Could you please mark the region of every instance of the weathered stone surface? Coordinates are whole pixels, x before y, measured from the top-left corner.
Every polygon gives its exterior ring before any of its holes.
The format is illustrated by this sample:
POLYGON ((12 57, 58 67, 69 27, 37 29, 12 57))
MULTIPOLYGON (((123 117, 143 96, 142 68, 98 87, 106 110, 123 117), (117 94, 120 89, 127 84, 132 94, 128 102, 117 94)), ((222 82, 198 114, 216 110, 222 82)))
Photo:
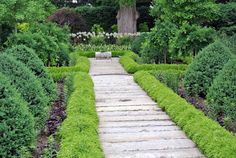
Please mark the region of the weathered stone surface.
POLYGON ((112 58, 112 60, 97 60, 91 59, 91 68, 90 73, 94 82, 94 86, 96 97, 96 108, 100 119, 99 132, 101 142, 106 158, 202 158, 204 157, 196 147, 194 143, 189 139, 186 136, 183 131, 172 122, 168 115, 160 109, 154 101, 133 81, 133 77, 127 74, 118 62, 118 58, 112 58))

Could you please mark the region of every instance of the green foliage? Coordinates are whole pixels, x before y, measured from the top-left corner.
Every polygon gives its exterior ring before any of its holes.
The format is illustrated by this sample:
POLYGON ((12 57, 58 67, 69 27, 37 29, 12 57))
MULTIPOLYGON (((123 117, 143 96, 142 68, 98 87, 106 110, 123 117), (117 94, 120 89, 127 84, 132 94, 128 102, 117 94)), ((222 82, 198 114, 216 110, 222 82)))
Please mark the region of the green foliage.
POLYGON ((4 53, 0 55, 0 70, 4 75, 8 77, 11 82, 11 84, 15 85, 17 89, 21 94, 25 101, 27 101, 29 105, 30 110, 33 115, 35 119, 35 124, 37 129, 40 129, 44 124, 47 118, 48 114, 48 109, 49 109, 48 105, 49 101, 47 96, 44 94, 44 90, 40 82, 36 77, 31 70, 27 68, 24 64, 18 61, 16 61, 16 59, 11 56, 4 53))
POLYGON ((116 20, 117 8, 116 6, 106 6, 102 5, 104 6, 80 6, 76 8, 75 7, 75 11, 79 13, 85 20, 89 31, 93 26, 94 24, 98 24, 107 32, 111 31, 111 26, 114 24, 116 24, 116 20))
POLYGON ((219 12, 219 8, 217 4, 216 4, 214 0, 195 1, 181 0, 170 1, 168 0, 154 0, 153 6, 151 12, 152 15, 158 19, 165 20, 169 21, 179 26, 186 22, 190 24, 190 25, 195 24, 202 24, 209 21, 213 20, 217 16, 219 12))
POLYGON ((141 71, 134 75, 135 80, 152 98, 152 99, 156 101, 161 108, 165 110, 172 120, 180 127, 184 130, 187 136, 195 142, 197 146, 203 153, 206 157, 211 158, 221 158, 225 157, 230 158, 234 158, 236 154, 236 139, 234 135, 226 130, 222 127, 216 122, 212 120, 207 117, 200 111, 196 109, 185 100, 157 80, 151 75, 147 72, 141 71))
POLYGON ((17 29, 21 32, 25 32, 29 30, 29 23, 18 23, 17 25, 17 29))
MULTIPOLYGON (((92 51, 86 51, 79 50, 75 51, 76 52, 70 54, 71 60, 72 63, 76 62, 74 60, 78 58, 80 56, 84 56, 90 58, 94 58, 95 56, 95 51, 91 50, 92 51)), ((112 57, 118 57, 123 56, 123 55, 131 52, 132 51, 126 50, 115 50, 110 52, 112 52, 112 57)))
POLYGON ((104 32, 104 29, 98 24, 94 24, 91 29, 91 32, 95 32, 96 34, 104 32))
POLYGON ((43 156, 42 154, 41 158, 53 158, 57 156, 57 147, 58 149, 57 144, 55 139, 52 135, 48 137, 48 140, 46 148, 44 148, 43 152, 43 156))
POLYGON ((140 57, 138 55, 132 52, 127 52, 120 58, 120 62, 123 66, 125 70, 129 73, 134 73, 141 70, 146 70, 144 71, 153 70, 167 70, 171 69, 180 70, 185 70, 187 67, 187 65, 181 64, 177 65, 179 64, 139 64, 135 61, 140 57))
POLYGON ((147 64, 148 63, 167 63, 167 62, 173 55, 169 53, 168 48, 169 50, 169 41, 173 38, 174 34, 176 31, 176 27, 173 23, 167 22, 169 21, 165 22, 157 21, 155 26, 148 35, 144 44, 141 51, 141 56, 147 64))
POLYGON ((0 126, 0 157, 8 158, 19 157, 22 149, 30 147, 30 146, 34 139, 35 135, 34 126, 34 122, 33 118, 28 109, 27 104, 22 98, 14 86, 10 83, 9 79, 5 77, 1 72, 0 75, 0 121, 1 119, 0 126))
POLYGON ((32 23, 32 22, 44 20, 55 8, 48 0, 36 0, 38 1, 30 0, 10 0, 6 1, 1 1, 0 4, 0 24, 7 24, 14 27, 18 24, 16 23, 24 22, 28 22, 32 23), (37 17, 37 20, 34 18, 37 17))
POLYGON ((59 27, 55 24, 50 23, 47 23, 43 24, 38 24, 33 27, 32 26, 28 32, 12 34, 9 38, 7 44, 7 46, 13 46, 21 44, 25 45, 30 48, 34 49, 36 53, 39 57, 44 63, 45 65, 49 66, 53 66, 57 65, 58 66, 67 65, 69 61, 69 57, 68 55, 70 51, 69 34, 68 29, 64 29, 59 27))
POLYGON ((178 0, 174 1, 164 0, 155 0, 152 8, 151 13, 157 20, 154 29, 152 29, 150 34, 146 41, 142 52, 142 56, 145 60, 143 61, 151 61, 157 63, 165 63, 174 60, 178 58, 182 55, 186 55, 197 54, 199 50, 213 41, 214 35, 214 30, 203 26, 217 17, 219 10, 218 6, 213 0, 207 1, 196 1, 178 0))
POLYGON ((201 49, 205 47, 210 43, 212 43, 215 37, 215 31, 211 28, 203 27, 196 25, 190 25, 186 23, 185 23, 176 31, 174 36, 170 41, 170 53, 171 51, 173 55, 175 51, 176 52, 179 52, 174 54, 183 55, 187 55, 192 54, 194 55, 198 53, 201 49))
POLYGON ((233 58, 227 63, 219 73, 219 74, 214 80, 212 85, 209 89, 209 92, 207 96, 208 104, 209 115, 215 119, 220 119, 223 115, 224 119, 224 124, 228 129, 236 131, 236 97, 235 99, 236 93, 236 64, 236 58, 233 58))
POLYGON ((35 53, 35 51, 23 45, 19 45, 5 50, 4 52, 14 57, 18 60, 25 64, 27 67, 31 69, 31 70, 38 79, 40 80, 43 87, 45 91, 46 95, 50 97, 50 100, 54 100, 56 96, 56 86, 53 81, 51 77, 48 73, 42 62, 35 53))
POLYGON ((214 25, 218 31, 219 29, 221 33, 222 32, 223 32, 229 35, 232 35, 236 33, 236 2, 231 2, 223 4, 218 4, 220 8, 220 16, 214 21, 214 25))
POLYGON ((174 70, 174 69, 172 70, 156 70, 150 71, 150 75, 151 74, 158 80, 163 83, 174 91, 177 92, 178 92, 178 89, 180 85, 182 78, 183 80, 184 75, 184 71, 174 70))
POLYGON ((133 37, 129 36, 121 36, 123 37, 118 37, 116 41, 116 44, 120 46, 123 45, 131 45, 134 39, 133 37))
POLYGON ((118 28, 117 24, 115 24, 111 26, 112 33, 113 32, 118 32, 118 28))
POLYGON ((136 4, 136 0, 117 0, 115 1, 119 1, 118 2, 120 6, 121 7, 134 6, 136 4))
POLYGON ((140 23, 138 28, 139 32, 149 32, 149 28, 147 22, 142 22, 144 23, 140 23))
POLYGON ((88 58, 87 57, 79 56, 79 54, 73 54, 71 57, 71 65, 73 66, 67 67, 49 67, 48 70, 53 78, 53 79, 57 81, 67 76, 67 75, 82 71, 83 72, 87 72, 88 74, 90 67, 90 62, 88 58))
POLYGON ((116 45, 101 45, 99 46, 87 44, 81 44, 77 46, 76 49, 76 50, 83 51, 94 51, 92 52, 99 51, 101 52, 106 51, 125 51, 130 50, 130 47, 125 45, 120 46, 116 45))
POLYGON ((231 56, 231 52, 230 51, 225 45, 218 41, 216 41, 205 48, 200 52, 189 66, 186 73, 184 81, 184 84, 185 88, 190 95, 197 95, 203 97, 205 97, 207 93, 208 89, 211 85, 213 80, 217 75, 219 71, 220 70, 221 70, 225 63, 227 63, 231 56))
POLYGON ((222 42, 223 43, 229 48, 234 55, 236 55, 236 34, 232 35, 233 36, 228 36, 224 34, 219 37, 222 42))
POLYGON ((105 45, 106 44, 105 39, 103 36, 94 36, 90 38, 89 43, 89 44, 97 46, 101 45, 105 45))
POLYGON ((146 33, 142 33, 140 36, 136 37, 132 43, 131 48, 131 50, 138 54, 140 53, 143 42, 144 44, 145 39, 148 34, 146 33))
POLYGON ((60 150, 58 154, 58 158, 72 158, 76 157, 83 158, 103 158, 104 156, 100 144, 98 133, 98 119, 95 106, 95 97, 93 88, 93 84, 92 80, 89 75, 85 73, 80 72, 74 76, 73 81, 73 91, 68 101, 67 110, 66 109, 67 117, 65 121, 64 121, 62 125, 59 133, 61 138, 60 150))

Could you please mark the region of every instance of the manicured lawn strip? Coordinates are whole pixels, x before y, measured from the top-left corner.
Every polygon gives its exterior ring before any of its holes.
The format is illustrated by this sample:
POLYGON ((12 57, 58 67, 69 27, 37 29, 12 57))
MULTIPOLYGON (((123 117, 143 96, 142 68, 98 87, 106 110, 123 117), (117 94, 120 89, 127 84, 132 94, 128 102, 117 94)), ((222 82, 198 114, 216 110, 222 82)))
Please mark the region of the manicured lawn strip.
POLYGON ((58 158, 103 158, 104 156, 100 145, 98 133, 97 128, 98 130, 98 119, 95 106, 95 97, 92 80, 89 75, 83 72, 78 72, 73 78, 73 91, 68 101, 66 113, 67 113, 67 117, 62 125, 59 133, 61 140, 60 150, 58 154, 58 158))
POLYGON ((236 158, 236 137, 218 124, 218 123, 212 120, 207 117, 200 111, 196 109, 190 104, 185 100, 172 91, 171 89, 167 87, 159 81, 153 76, 149 73, 144 71, 140 71, 135 73, 134 77, 136 82, 155 100, 162 109, 166 111, 171 118, 177 125, 183 129, 188 136, 190 138, 194 141, 202 152, 209 158, 221 158, 225 157, 230 158, 236 158))
POLYGON ((134 73, 141 70, 146 70, 144 71, 153 70, 167 70, 171 69, 178 70, 182 70, 182 71, 186 70, 187 66, 188 65, 182 64, 139 64, 135 61, 138 57, 135 53, 131 52, 127 52, 129 53, 125 53, 125 55, 120 58, 120 62, 123 66, 127 72, 132 73, 134 73))
POLYGON ((56 80, 56 81, 62 78, 67 76, 69 74, 74 72, 78 72, 80 71, 85 72, 89 72, 90 66, 90 62, 88 58, 86 57, 79 56, 76 58, 76 62, 74 62, 74 66, 66 67, 48 67, 48 69, 50 73, 54 80, 56 80))

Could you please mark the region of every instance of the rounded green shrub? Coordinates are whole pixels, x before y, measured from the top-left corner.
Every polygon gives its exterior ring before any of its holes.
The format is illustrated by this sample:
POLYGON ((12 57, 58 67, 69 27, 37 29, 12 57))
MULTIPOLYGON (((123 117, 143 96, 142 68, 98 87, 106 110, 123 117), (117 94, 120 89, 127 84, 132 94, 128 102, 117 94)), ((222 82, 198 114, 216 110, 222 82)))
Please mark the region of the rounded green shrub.
POLYGON ((11 84, 15 85, 17 89, 21 94, 23 96, 24 100, 28 102, 30 110, 33 115, 35 119, 36 124, 36 128, 39 129, 43 126, 47 118, 48 114, 48 109, 49 109, 48 105, 49 101, 45 94, 44 95, 44 90, 40 82, 30 69, 25 66, 22 62, 18 61, 13 57, 7 54, 4 53, 0 55, 0 72, 1 72, 10 79, 11 83, 11 84))
POLYGON ((16 157, 20 157, 21 150, 24 148, 28 148, 31 144, 34 139, 35 135, 34 126, 34 122, 32 114, 30 113, 26 103, 17 91, 15 87, 11 85, 11 84, 8 78, 6 77, 1 73, 0 74, 0 157, 9 158, 16 157))
POLYGON ((208 105, 208 109, 209 115, 215 119, 220 119, 223 115, 224 119, 224 125, 228 128, 232 130, 236 131, 236 58, 234 58, 229 61, 223 68, 219 73, 219 74, 214 80, 212 85, 209 89, 209 91, 207 97, 208 105))
POLYGON ((55 99, 56 95, 56 86, 49 74, 43 63, 40 59, 36 54, 33 49, 27 47, 23 45, 19 45, 17 46, 13 46, 13 47, 6 50, 5 51, 6 54, 9 54, 26 65, 27 67, 31 69, 41 82, 42 85, 45 91, 46 95, 50 97, 50 101, 51 100, 55 99))
POLYGON ((207 93, 208 88, 210 87, 212 83, 214 78, 216 77, 218 73, 228 61, 229 60, 231 56, 231 52, 230 51, 225 45, 218 41, 216 41, 205 48, 200 52, 189 66, 185 75, 184 82, 184 86, 188 94, 198 96, 205 97, 207 93))

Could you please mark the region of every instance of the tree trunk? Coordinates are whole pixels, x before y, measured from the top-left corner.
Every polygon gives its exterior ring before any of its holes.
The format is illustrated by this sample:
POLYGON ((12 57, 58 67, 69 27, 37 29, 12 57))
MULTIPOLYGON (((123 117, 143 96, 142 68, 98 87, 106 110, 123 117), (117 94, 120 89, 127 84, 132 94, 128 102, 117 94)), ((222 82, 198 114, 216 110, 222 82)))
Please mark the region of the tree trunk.
POLYGON ((139 16, 139 14, 136 9, 136 4, 132 5, 134 6, 121 6, 120 10, 118 12, 117 17, 118 29, 118 33, 136 33, 137 31, 137 20, 139 16))

